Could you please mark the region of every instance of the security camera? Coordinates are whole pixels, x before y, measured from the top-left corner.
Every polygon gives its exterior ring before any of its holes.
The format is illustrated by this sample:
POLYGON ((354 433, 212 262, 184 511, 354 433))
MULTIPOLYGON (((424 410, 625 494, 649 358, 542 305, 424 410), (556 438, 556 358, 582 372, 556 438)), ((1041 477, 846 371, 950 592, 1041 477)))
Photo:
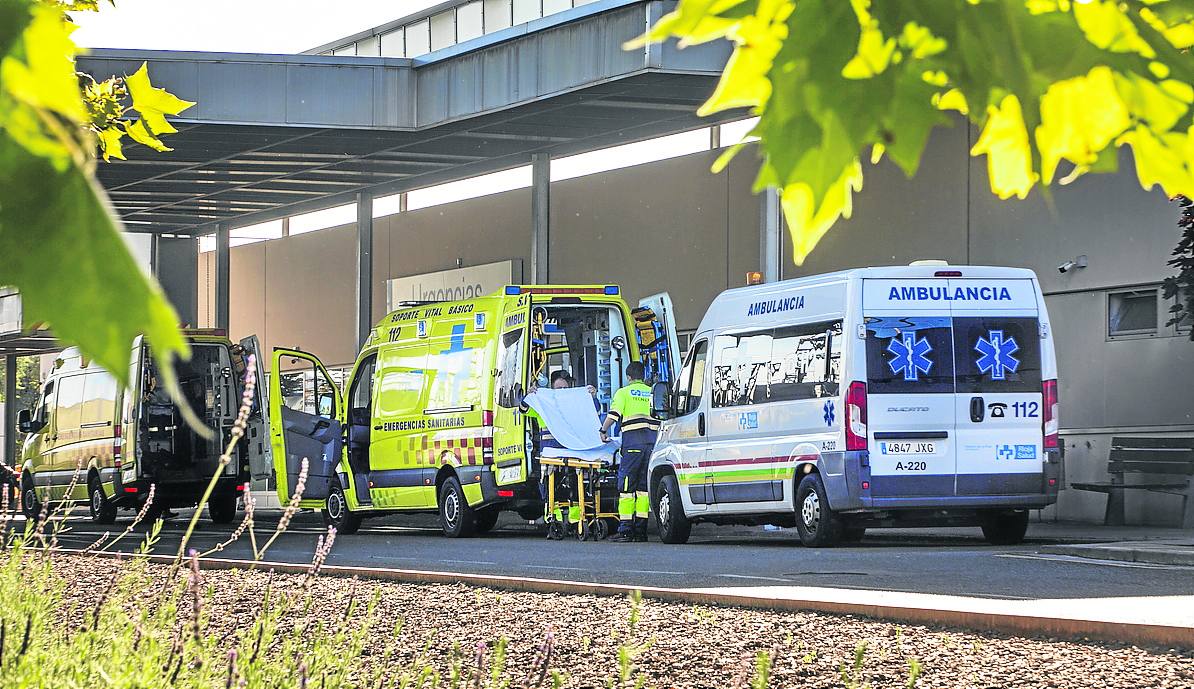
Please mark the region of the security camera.
POLYGON ((1088 264, 1088 257, 1085 255, 1080 255, 1072 260, 1068 260, 1057 267, 1059 273, 1064 274, 1074 269, 1079 269, 1086 268, 1088 264))

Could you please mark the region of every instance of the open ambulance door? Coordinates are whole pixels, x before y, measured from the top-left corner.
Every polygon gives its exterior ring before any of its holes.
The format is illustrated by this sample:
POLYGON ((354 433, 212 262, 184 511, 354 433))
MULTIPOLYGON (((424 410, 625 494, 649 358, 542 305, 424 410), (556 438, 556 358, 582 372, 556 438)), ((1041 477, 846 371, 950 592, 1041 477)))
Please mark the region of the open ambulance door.
POLYGON ((643 298, 633 313, 640 356, 645 368, 645 379, 652 383, 664 382, 671 386, 681 363, 672 302, 668 293, 660 293, 643 298))
POLYGON ((532 338, 530 323, 530 294, 521 294, 501 315, 494 369, 492 430, 493 436, 492 443, 497 485, 506 485, 523 482, 532 474, 530 463, 531 455, 527 446, 527 418, 520 408, 531 378, 532 338))
POLYGON ((287 504, 296 491, 303 461, 307 460, 307 472, 300 504, 305 507, 320 507, 329 494, 343 454, 342 402, 338 388, 319 359, 310 354, 295 350, 276 348, 273 353, 268 397, 270 429, 274 470, 276 474, 278 498, 283 505, 287 504))
POLYGON ((251 479, 259 481, 268 480, 274 477, 272 448, 269 433, 269 419, 268 415, 270 394, 264 373, 265 368, 258 338, 253 335, 239 341, 247 360, 249 354, 254 357, 254 369, 250 372, 255 378, 255 396, 246 431, 245 441, 247 445, 251 479))

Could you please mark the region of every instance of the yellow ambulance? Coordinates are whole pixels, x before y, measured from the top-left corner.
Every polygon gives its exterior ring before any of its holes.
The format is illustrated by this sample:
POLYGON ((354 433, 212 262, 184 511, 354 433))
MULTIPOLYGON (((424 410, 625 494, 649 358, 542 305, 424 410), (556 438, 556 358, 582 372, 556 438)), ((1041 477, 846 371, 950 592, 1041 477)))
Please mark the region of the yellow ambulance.
POLYGON ((287 504, 302 478, 301 506, 322 509, 326 521, 341 533, 356 532, 365 516, 438 511, 444 533, 453 538, 491 530, 502 510, 512 510, 529 520, 543 515, 531 429, 519 406, 530 384, 545 384, 551 371, 567 368, 581 385, 593 385, 604 409, 624 382, 627 364, 640 358, 639 333, 655 330, 646 354, 657 360, 678 358, 670 303, 664 294, 649 299, 632 312, 616 286, 510 286, 489 296, 459 302, 410 304, 390 313, 376 325, 342 388, 315 355, 294 349, 274 349, 267 396, 273 472, 279 499, 287 504))

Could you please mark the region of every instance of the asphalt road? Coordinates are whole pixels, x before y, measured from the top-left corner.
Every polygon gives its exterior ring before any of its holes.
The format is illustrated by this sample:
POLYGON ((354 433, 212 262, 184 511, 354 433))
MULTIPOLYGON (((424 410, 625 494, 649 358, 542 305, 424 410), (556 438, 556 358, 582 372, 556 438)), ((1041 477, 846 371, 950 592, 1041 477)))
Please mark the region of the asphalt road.
MULTIPOLYGON (((408 516, 369 520, 358 534, 337 537, 328 564, 517 576, 645 586, 694 587, 793 585, 837 587, 1006 598, 1055 598, 1194 594, 1194 568, 1106 562, 1039 554, 1036 549, 1048 541, 1036 537, 1017 547, 989 547, 976 529, 871 530, 859 545, 826 549, 802 548, 792 531, 698 525, 687 545, 667 545, 657 542, 629 544, 545 540, 542 533, 523 524, 503 521, 493 533, 472 539, 443 538, 433 517, 408 516)), ((309 563, 323 525, 317 514, 300 514, 267 553, 267 560, 309 563)), ((106 531, 120 532, 131 520, 123 516, 115 526, 102 527, 72 516, 58 538, 64 548, 85 548, 106 531)), ((176 551, 190 511, 182 511, 177 519, 167 521, 154 552, 170 554, 176 551)), ((191 544, 203 551, 228 538, 233 526, 217 527, 203 518, 191 544)), ((246 536, 220 553, 220 557, 247 558, 250 552, 246 536)), ((261 516, 257 528, 259 543, 272 532, 277 518, 261 516)), ((117 546, 129 552, 140 545, 142 526, 117 546)))

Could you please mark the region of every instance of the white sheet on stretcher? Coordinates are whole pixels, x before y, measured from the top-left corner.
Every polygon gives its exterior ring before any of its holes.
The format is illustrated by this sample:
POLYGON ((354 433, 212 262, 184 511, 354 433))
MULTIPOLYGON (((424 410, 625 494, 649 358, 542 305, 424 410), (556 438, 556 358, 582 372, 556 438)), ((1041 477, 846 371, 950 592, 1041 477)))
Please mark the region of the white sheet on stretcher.
POLYGON ((564 448, 543 448, 542 457, 572 457, 588 460, 612 461, 614 451, 620 447, 620 439, 616 438, 607 443, 602 442, 600 436, 600 421, 591 395, 584 387, 563 389, 540 389, 527 395, 525 399, 526 404, 535 410, 552 435, 564 448))

